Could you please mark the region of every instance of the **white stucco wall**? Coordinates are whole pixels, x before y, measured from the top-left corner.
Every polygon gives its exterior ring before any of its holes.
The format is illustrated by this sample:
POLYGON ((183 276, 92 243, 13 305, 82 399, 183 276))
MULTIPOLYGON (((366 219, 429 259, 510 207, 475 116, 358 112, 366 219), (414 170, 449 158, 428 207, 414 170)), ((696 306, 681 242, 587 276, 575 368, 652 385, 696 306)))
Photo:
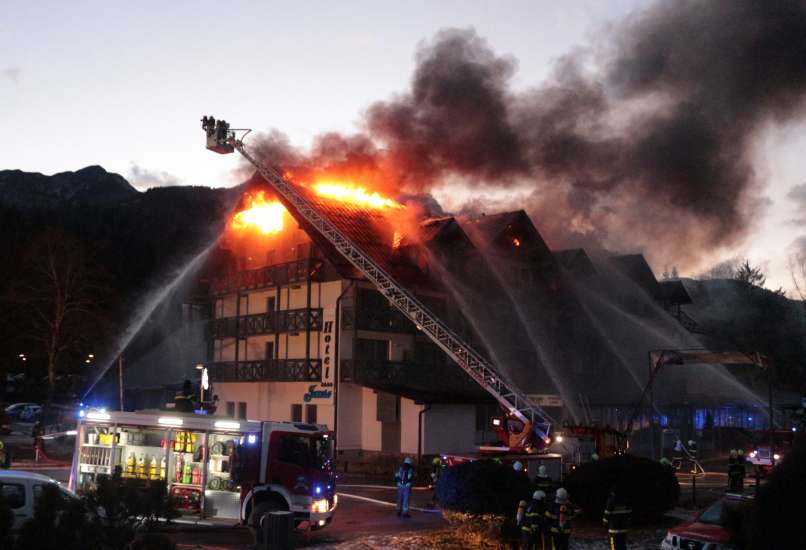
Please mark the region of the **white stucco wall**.
POLYGON ((418 415, 423 406, 415 404, 412 400, 402 398, 400 404, 401 436, 401 452, 408 454, 416 454, 418 450, 418 424, 419 420, 418 415))
POLYGON ((362 406, 361 429, 362 435, 361 439, 362 445, 362 449, 366 450, 381 451, 381 422, 377 421, 377 395, 371 388, 361 387, 361 402, 362 406))
POLYGON ((362 400, 363 391, 361 387, 353 384, 342 383, 338 385, 339 390, 338 401, 339 412, 338 415, 338 448, 342 450, 354 450, 362 448, 363 405, 362 400))
POLYGON ((291 421, 291 404, 299 404, 303 405, 303 420, 305 420, 305 404, 317 405, 317 423, 327 425, 331 430, 333 426, 333 404, 332 399, 313 399, 308 402, 304 402, 304 396, 309 390, 310 383, 295 382, 284 383, 252 382, 224 383, 220 382, 215 384, 213 391, 219 398, 219 406, 216 415, 226 415, 226 401, 232 401, 236 403, 236 414, 238 402, 247 402, 247 419, 256 420, 291 421))

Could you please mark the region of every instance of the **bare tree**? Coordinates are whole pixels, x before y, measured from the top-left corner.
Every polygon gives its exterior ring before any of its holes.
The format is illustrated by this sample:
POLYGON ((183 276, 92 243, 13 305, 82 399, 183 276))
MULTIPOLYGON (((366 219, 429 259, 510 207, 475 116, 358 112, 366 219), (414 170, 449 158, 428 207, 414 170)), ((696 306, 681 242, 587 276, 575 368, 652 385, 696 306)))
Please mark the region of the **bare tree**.
POLYGON ((79 354, 91 349, 95 354, 105 328, 105 306, 110 294, 110 279, 105 270, 92 260, 84 245, 80 241, 57 230, 48 230, 35 239, 22 261, 18 276, 11 284, 7 298, 19 323, 17 328, 21 338, 29 340, 43 351, 47 359, 48 384, 51 395, 55 386, 56 372, 65 356, 79 354))
POLYGON ((794 292, 799 296, 801 300, 806 300, 806 252, 791 255, 788 260, 788 265, 790 276, 792 280, 794 292))
POLYGON ((764 287, 766 281, 766 277, 760 267, 752 267, 748 260, 745 260, 737 269, 734 275, 734 279, 750 286, 760 287, 764 287))

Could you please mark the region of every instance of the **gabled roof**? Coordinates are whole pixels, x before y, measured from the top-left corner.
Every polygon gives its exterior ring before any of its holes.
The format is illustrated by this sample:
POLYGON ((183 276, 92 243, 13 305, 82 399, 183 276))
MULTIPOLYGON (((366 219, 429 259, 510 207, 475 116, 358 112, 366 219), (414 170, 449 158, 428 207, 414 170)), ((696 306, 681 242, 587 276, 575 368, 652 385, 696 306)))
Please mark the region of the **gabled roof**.
POLYGON ((555 251, 551 252, 562 269, 578 277, 585 277, 595 275, 597 272, 595 266, 588 256, 584 249, 578 248, 555 251))
POLYGON ((492 215, 485 215, 478 218, 463 221, 463 226, 477 245, 491 247, 492 251, 509 255, 520 249, 520 254, 526 253, 531 261, 535 261, 548 265, 555 265, 555 261, 547 245, 525 210, 518 210, 492 215))
POLYGON ((642 254, 632 254, 628 255, 619 255, 611 257, 614 263, 624 275, 643 288, 650 296, 654 297, 657 292, 658 282, 650 267, 642 254))
POLYGON ((662 303, 667 305, 688 304, 692 303, 692 300, 681 280, 665 280, 659 282, 657 291, 655 298, 662 303))

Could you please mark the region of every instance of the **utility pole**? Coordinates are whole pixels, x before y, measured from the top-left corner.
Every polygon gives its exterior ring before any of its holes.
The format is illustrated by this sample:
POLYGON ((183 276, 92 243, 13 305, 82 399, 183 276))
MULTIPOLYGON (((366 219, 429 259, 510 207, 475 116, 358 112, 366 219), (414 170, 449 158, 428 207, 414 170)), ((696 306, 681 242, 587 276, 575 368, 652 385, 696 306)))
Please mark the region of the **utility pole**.
POLYGON ((769 410, 769 425, 770 447, 770 457, 771 465, 774 469, 775 463, 775 443, 774 420, 773 393, 773 366, 771 360, 768 366, 768 388, 769 410))
POLYGON ((118 361, 119 387, 119 397, 120 411, 124 411, 124 400, 123 377, 123 356, 121 353, 118 357, 118 361))

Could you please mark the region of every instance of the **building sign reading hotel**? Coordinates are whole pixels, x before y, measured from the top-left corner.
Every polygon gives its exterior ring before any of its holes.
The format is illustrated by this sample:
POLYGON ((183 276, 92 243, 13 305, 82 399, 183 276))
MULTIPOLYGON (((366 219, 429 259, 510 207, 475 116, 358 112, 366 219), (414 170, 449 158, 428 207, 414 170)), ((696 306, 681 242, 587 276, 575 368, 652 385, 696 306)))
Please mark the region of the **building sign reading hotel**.
POLYGON ((334 386, 335 374, 335 338, 337 337, 335 327, 335 309, 326 307, 323 311, 320 351, 322 360, 322 379, 321 386, 326 388, 334 386))

